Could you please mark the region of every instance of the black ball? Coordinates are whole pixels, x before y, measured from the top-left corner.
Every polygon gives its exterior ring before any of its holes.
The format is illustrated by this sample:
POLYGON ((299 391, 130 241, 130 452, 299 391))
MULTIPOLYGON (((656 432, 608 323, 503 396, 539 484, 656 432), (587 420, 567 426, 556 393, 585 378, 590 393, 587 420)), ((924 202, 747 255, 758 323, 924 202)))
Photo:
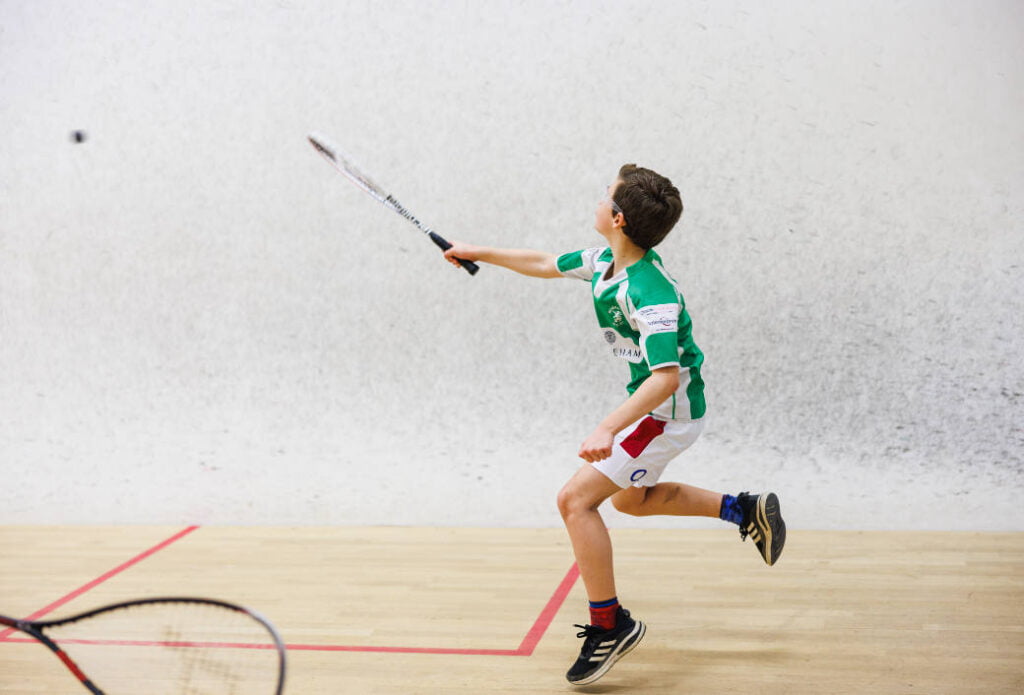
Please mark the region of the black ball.
POLYGON ((73 142, 78 143, 83 143, 86 139, 86 133, 81 130, 76 130, 71 133, 71 138, 73 142))

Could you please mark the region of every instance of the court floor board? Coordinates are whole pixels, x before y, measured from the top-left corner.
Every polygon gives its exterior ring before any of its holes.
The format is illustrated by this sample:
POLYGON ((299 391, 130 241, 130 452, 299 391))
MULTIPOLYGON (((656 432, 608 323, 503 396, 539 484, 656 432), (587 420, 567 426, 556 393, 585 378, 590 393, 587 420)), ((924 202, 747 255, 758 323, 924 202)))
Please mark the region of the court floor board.
MULTIPOLYGON (((0 613, 57 617, 118 600, 159 595, 195 595, 226 599, 256 608, 275 622, 290 650, 286 693, 293 695, 373 695, 519 693, 807 693, 1024 693, 1024 533, 852 532, 790 532, 786 551, 776 567, 765 567, 750 541, 741 543, 735 530, 614 530, 618 592, 625 606, 649 625, 643 643, 595 685, 574 689, 562 676, 580 648, 573 624, 587 622, 585 597, 563 529, 1 526, 0 613)), ((78 695, 85 692, 46 648, 0 635, 0 693, 78 695)), ((126 660, 125 648, 110 656, 126 660)))

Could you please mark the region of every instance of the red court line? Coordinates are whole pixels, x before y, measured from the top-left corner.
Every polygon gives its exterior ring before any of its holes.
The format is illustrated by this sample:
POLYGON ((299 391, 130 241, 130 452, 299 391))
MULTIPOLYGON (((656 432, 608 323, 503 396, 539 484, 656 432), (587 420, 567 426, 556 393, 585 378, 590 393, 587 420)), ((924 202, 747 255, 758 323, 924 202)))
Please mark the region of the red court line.
POLYGON ((346 645, 286 644, 286 650, 291 651, 349 652, 388 653, 415 654, 479 656, 521 656, 525 655, 518 650, 512 649, 479 649, 455 648, 403 647, 346 645))
MULTIPOLYGON (((446 655, 513 656, 530 656, 547 630, 578 578, 579 572, 577 565, 573 563, 517 649, 487 649, 408 647, 308 644, 286 644, 286 650, 291 651, 354 652, 446 655)), ((69 639, 61 642, 68 644, 123 646, 211 647, 216 648, 268 649, 273 645, 263 644, 213 642, 170 642, 127 640, 91 640, 69 639)), ((12 643, 27 643, 35 641, 28 638, 15 637, 5 640, 12 643)))
POLYGON ((579 576, 578 567, 574 562, 554 592, 517 649, 479 649, 408 647, 287 644, 287 650, 304 651, 331 651, 428 654, 501 656, 530 656, 547 630, 579 576))
MULTIPOLYGON (((184 648, 214 648, 237 649, 270 650, 276 649, 276 645, 268 643, 216 642, 202 641, 176 641, 154 640, 123 640, 101 639, 84 639, 68 638, 59 640, 60 645, 116 646, 130 646, 184 648)), ((36 639, 16 637, 5 640, 11 643, 35 643, 36 639)))
MULTIPOLYGON (((520 650, 439 648, 414 647, 364 646, 298 644, 285 644, 287 651, 363 652, 474 655, 523 656, 520 650)), ((273 644, 181 641, 131 640, 69 639, 60 639, 60 645, 114 646, 123 647, 157 647, 267 650, 276 648, 273 644)), ((10 643, 36 643, 35 639, 24 637, 12 637, 3 641, 10 643)))
POLYGON ((561 606, 570 592, 579 575, 578 566, 574 563, 570 568, 530 630, 524 638, 517 652, 527 656, 531 655, 550 625, 561 606))
MULTIPOLYGON (((163 541, 139 554, 97 578, 81 586, 63 597, 26 617, 25 620, 37 620, 63 605, 78 597, 113 577, 128 569, 194 531, 200 527, 196 525, 185 528, 163 541)), ((13 627, 0 632, 0 641, 5 640, 13 631, 13 627)))
MULTIPOLYGON (((480 649, 312 644, 285 644, 287 650, 297 651, 354 652, 422 654, 504 656, 531 656, 579 577, 579 567, 574 563, 569 569, 522 641, 517 649, 480 649)), ((200 526, 189 526, 165 540, 27 617, 26 620, 36 620, 129 568, 196 530, 200 526)), ((121 640, 65 640, 72 643, 119 646, 180 646, 226 648, 267 648, 267 645, 238 643, 181 643, 121 640)), ((0 641, 15 642, 31 642, 35 640, 19 637, 7 639, 15 630, 8 628, 0 633, 0 641)))

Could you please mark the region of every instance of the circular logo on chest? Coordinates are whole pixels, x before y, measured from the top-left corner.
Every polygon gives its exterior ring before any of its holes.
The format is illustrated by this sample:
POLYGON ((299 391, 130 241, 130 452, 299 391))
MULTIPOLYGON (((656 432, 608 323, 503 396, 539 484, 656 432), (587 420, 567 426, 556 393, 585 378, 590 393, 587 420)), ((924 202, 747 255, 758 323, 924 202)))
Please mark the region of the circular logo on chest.
POLYGON ((606 330, 604 333, 604 337, 607 343, 614 344, 616 340, 616 336, 614 331, 610 330, 606 330))

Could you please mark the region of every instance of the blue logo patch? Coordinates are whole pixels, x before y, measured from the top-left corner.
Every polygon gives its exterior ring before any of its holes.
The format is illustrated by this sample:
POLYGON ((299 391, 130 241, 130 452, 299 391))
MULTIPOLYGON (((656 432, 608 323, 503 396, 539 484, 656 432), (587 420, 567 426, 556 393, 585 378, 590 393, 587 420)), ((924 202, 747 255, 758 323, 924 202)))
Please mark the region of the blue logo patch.
POLYGON ((636 482, 643 478, 648 472, 646 469, 638 469, 634 471, 630 477, 631 482, 636 482))

